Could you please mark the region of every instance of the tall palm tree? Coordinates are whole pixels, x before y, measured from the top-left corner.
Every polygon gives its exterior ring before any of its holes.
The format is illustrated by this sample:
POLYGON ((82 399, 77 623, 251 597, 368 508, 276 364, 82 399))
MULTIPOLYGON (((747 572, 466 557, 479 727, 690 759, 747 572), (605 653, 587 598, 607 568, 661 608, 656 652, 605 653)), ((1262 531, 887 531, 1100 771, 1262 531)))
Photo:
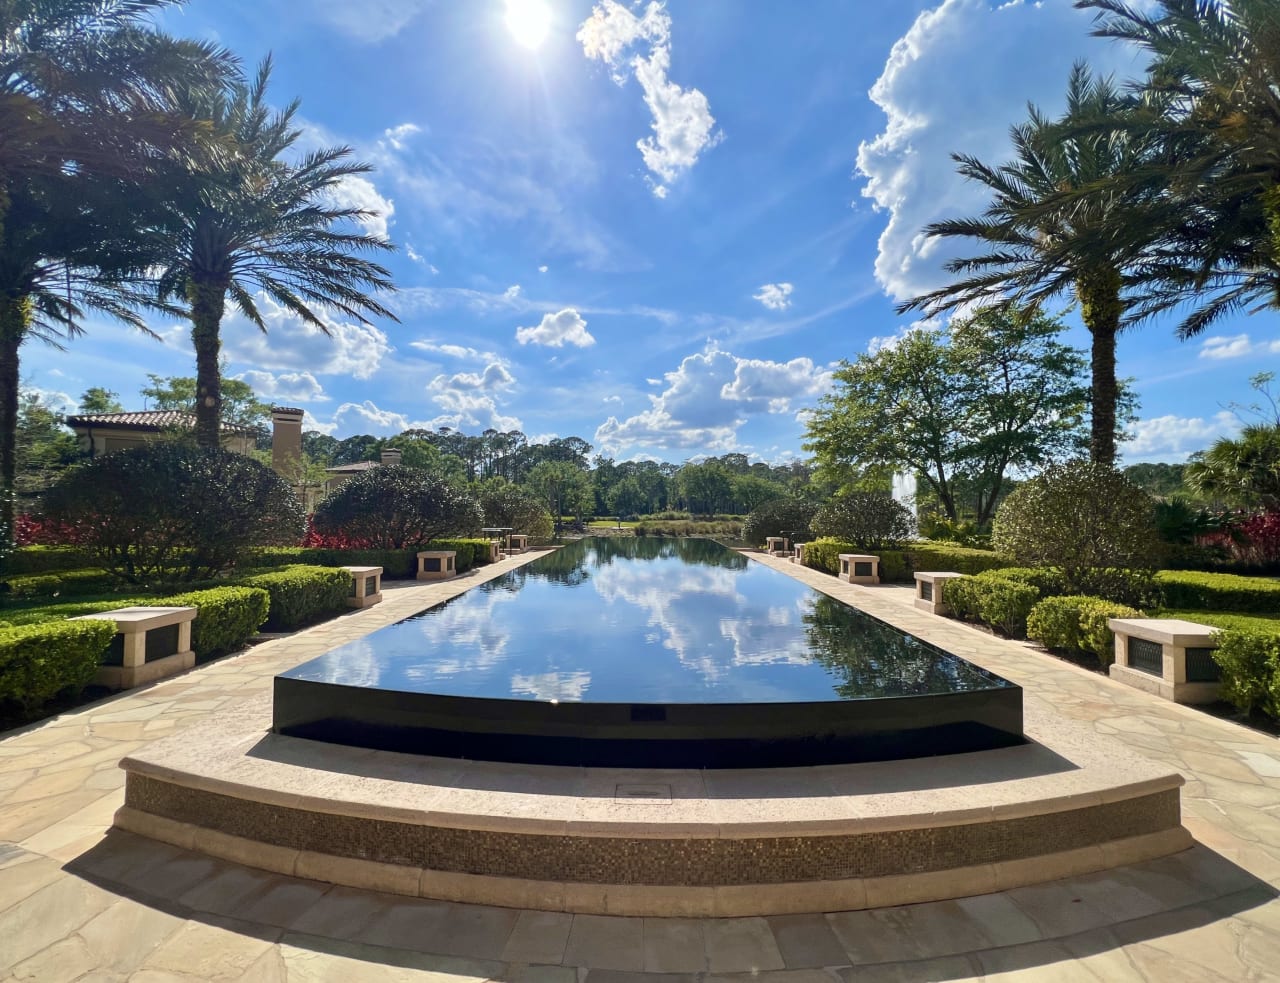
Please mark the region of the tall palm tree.
POLYGON ((959 173, 992 189, 991 203, 982 216, 931 223, 925 231, 931 237, 974 239, 990 251, 947 263, 947 272, 965 274, 952 284, 901 304, 898 311, 921 310, 933 315, 969 305, 1040 304, 1058 295, 1073 293, 1080 304, 1082 321, 1092 336, 1091 367, 1092 408, 1090 454, 1095 463, 1114 464, 1117 414, 1116 343, 1126 305, 1124 273, 1136 257, 1133 245, 1113 237, 1112 223, 1137 223, 1154 194, 1154 185, 1136 181, 1115 192, 1104 183, 1109 176, 1138 171, 1153 152, 1153 144, 1127 130, 1091 125, 1136 110, 1135 100, 1118 89, 1110 78, 1095 78, 1084 64, 1076 64, 1069 75, 1066 116, 1054 121, 1030 105, 1028 121, 1010 128, 1016 158, 995 168, 967 155, 955 154, 959 173), (1078 191, 1067 206, 1060 206, 1065 191, 1078 191))
POLYGON ((1146 100, 1161 103, 1162 111, 1136 122, 1167 147, 1149 176, 1167 189, 1168 206, 1155 222, 1116 225, 1112 233, 1144 248, 1148 258, 1135 271, 1135 319, 1189 306, 1177 332, 1184 338, 1194 336, 1223 316, 1238 311, 1280 307, 1280 5, 1273 0, 1158 0, 1140 7, 1120 0, 1076 0, 1076 7, 1098 10, 1095 35, 1135 43, 1153 56, 1141 89, 1146 100))
POLYGON ((141 17, 181 0, 12 0, 0 4, 0 231, 0 545, 6 545, 12 528, 12 492, 15 470, 20 346, 31 336, 55 344, 79 331, 81 317, 89 311, 102 312, 143 328, 126 285, 111 271, 94 265, 94 259, 106 260, 97 240, 102 224, 93 213, 109 203, 89 184, 102 175, 130 176, 131 181, 143 180, 158 154, 193 154, 202 128, 196 121, 177 120, 164 110, 174 90, 217 83, 234 69, 234 59, 214 46, 169 38, 141 24, 141 17))
POLYGON ((193 168, 174 168, 168 182, 157 182, 150 258, 159 300, 183 303, 190 318, 197 365, 196 440, 203 446, 218 447, 221 394, 219 371, 220 329, 228 301, 260 330, 266 331, 255 290, 327 335, 331 331, 321 312, 327 308, 368 324, 366 313, 396 319, 373 294, 394 289, 388 270, 361 255, 394 248, 385 240, 355 231, 352 225, 369 216, 368 211, 336 205, 331 192, 346 178, 371 171, 371 166, 352 160, 350 147, 329 148, 285 159, 302 133, 293 123, 298 101, 274 113, 265 102, 271 66, 268 58, 250 83, 233 85, 213 98, 205 90, 187 94, 190 117, 211 120, 215 134, 230 142, 229 153, 193 168))

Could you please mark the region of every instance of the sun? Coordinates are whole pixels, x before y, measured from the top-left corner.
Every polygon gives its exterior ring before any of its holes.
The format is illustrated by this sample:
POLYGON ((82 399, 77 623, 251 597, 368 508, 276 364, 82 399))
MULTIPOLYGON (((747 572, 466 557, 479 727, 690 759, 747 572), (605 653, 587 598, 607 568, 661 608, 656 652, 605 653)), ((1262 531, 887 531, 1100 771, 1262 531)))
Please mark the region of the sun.
POLYGON ((505 20, 509 31, 517 42, 530 49, 537 49, 547 36, 551 17, 550 10, 542 0, 506 0, 506 9, 505 20))

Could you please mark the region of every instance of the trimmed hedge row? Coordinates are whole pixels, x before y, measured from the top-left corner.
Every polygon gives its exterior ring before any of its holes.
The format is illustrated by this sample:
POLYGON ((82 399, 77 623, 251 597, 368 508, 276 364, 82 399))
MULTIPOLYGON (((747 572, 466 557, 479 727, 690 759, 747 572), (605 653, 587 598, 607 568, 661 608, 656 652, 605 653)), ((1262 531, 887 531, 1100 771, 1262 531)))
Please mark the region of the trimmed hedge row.
POLYGON ((1103 599, 1084 595, 1047 596, 1034 605, 1027 618, 1027 636, 1049 649, 1071 652, 1092 653, 1104 668, 1114 662, 1114 634, 1108 626, 1108 619, 1141 617, 1143 613, 1132 607, 1103 599))
MULTIPOLYGON (((804 565, 837 576, 840 571, 839 554, 860 554, 868 552, 850 543, 828 538, 821 538, 804 544, 804 565)), ((879 575, 882 582, 895 582, 908 581, 912 579, 904 552, 899 550, 880 550, 871 554, 880 557, 880 570, 879 575)))
POLYGON ((7 574, 16 575, 45 573, 53 571, 83 568, 92 564, 92 560, 86 552, 75 546, 27 546, 14 549, 5 560, 4 567, 7 574))
POLYGON ((0 700, 14 701, 29 709, 46 702, 65 690, 78 692, 92 680, 105 652, 116 632, 113 624, 106 621, 61 621, 14 627, 0 628, 0 700))
POLYGON ((1280 612, 1280 579, 1203 572, 1162 570, 1156 574, 1155 581, 1163 597, 1164 605, 1171 608, 1208 610, 1266 614, 1280 612))
POLYGON ((804 545, 805 565, 835 575, 839 573, 839 553, 871 553, 880 557, 880 577, 882 582, 912 582, 916 571, 950 571, 968 574, 974 574, 988 570, 1009 567, 1011 560, 989 551, 947 544, 931 543, 913 544, 902 550, 888 550, 868 551, 851 543, 828 538, 820 538, 804 545))
POLYGON ((956 616, 964 620, 979 621, 1009 637, 1025 638, 1028 616, 1041 597, 1040 590, 1034 585, 1001 575, 1004 571, 994 570, 950 580, 946 585, 946 602, 956 616))
POLYGON ((55 572, 14 576, 7 579, 8 595, 14 599, 26 599, 47 596, 63 596, 67 597, 84 596, 103 593, 118 585, 118 580, 105 570, 90 568, 86 569, 73 569, 55 572))
POLYGON ((351 585, 351 576, 346 571, 330 567, 311 565, 298 565, 281 570, 240 578, 236 585, 265 590, 270 598, 266 622, 260 628, 269 631, 290 631, 319 620, 325 616, 345 610, 351 585))
POLYGON ((144 601, 136 603, 163 606, 193 606, 197 608, 197 615, 192 627, 192 647, 199 659, 234 651, 241 647, 257 632, 268 616, 271 595, 263 587, 223 586, 144 601))
MULTIPOLYGON (((414 579, 417 569, 417 548, 403 550, 345 549, 321 547, 264 547, 253 549, 241 564, 246 569, 295 565, 311 565, 327 567, 346 566, 381 566, 385 579, 414 579)), ((489 562, 489 539, 467 539, 434 540, 423 549, 451 549, 457 551, 456 566, 459 573, 489 562)))
POLYGON ((1246 715, 1257 708, 1272 718, 1280 719, 1280 634, 1255 631, 1229 629, 1217 635, 1218 646, 1212 655, 1222 670, 1221 696, 1246 715))

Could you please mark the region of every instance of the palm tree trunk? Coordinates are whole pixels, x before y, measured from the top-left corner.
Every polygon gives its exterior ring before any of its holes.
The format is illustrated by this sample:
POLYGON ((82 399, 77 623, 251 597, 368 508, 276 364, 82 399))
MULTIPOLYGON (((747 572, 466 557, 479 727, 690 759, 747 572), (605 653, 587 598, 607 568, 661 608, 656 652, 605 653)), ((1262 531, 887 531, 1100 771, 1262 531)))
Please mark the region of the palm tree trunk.
POLYGON ((220 327, 225 305, 226 283, 214 280, 194 280, 188 288, 188 300, 191 307, 192 339, 196 357, 196 423, 195 434, 197 444, 202 447, 215 449, 220 447, 220 422, 222 405, 219 362, 220 346, 220 327))
POLYGON ((1118 393, 1116 374, 1116 343, 1123 306, 1120 296, 1122 281, 1119 271, 1108 266, 1084 273, 1076 282, 1076 292, 1081 305, 1083 322, 1092 335, 1091 358, 1091 391, 1092 395, 1090 457, 1093 462, 1111 467, 1115 465, 1116 451, 1116 409, 1118 393))
POLYGON ((1 294, 0 299, 0 556, 7 553, 13 539, 15 507, 13 496, 16 472, 16 437, 19 402, 19 349, 29 327, 31 311, 30 298, 1 294))

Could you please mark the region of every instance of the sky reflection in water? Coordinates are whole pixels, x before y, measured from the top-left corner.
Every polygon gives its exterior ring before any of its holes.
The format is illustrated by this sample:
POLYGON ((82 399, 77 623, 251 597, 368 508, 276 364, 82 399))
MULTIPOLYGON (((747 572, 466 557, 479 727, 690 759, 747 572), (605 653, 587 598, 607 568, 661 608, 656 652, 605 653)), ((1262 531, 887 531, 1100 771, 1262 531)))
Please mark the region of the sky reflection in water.
POLYGON ((1009 683, 715 543, 703 540, 598 538, 575 542, 438 606, 334 650, 283 675, 346 685, 488 698, 636 703, 799 702, 906 696, 1004 687, 1009 683))

